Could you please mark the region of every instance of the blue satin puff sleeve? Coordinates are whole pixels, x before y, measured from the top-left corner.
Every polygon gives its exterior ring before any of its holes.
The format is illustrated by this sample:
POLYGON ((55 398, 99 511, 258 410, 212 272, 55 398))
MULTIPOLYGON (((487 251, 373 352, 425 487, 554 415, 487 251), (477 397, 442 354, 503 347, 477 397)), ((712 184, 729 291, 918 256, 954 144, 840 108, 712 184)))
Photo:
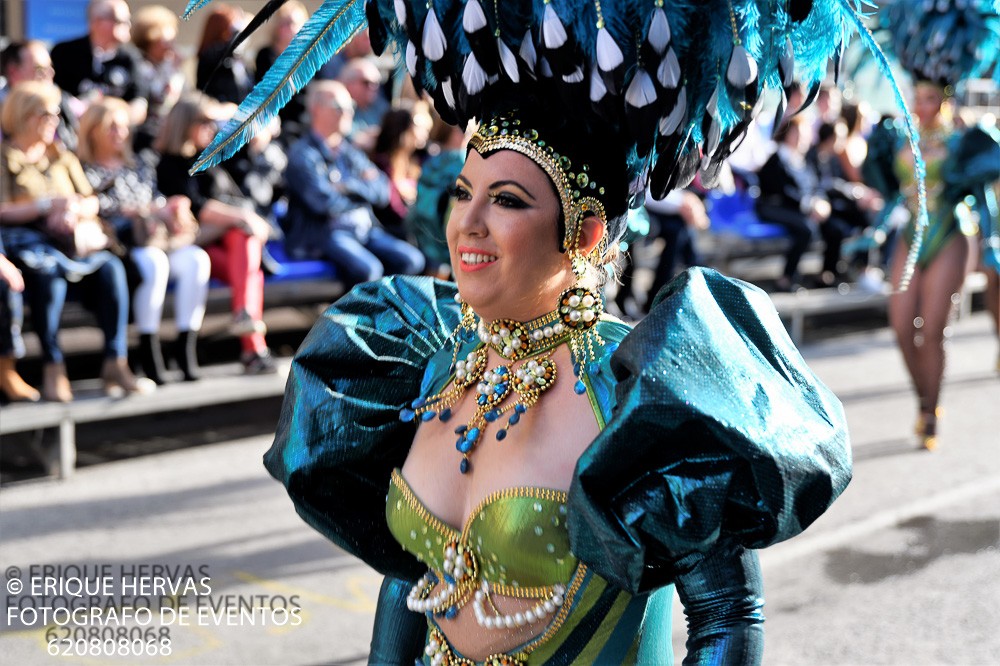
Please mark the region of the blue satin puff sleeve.
POLYGON ((707 269, 691 269, 663 288, 650 314, 623 340, 610 361, 617 383, 613 417, 579 461, 570 491, 568 524, 573 552, 610 582, 633 593, 645 593, 692 572, 715 548, 760 548, 798 534, 816 519, 845 488, 851 477, 851 459, 845 418, 839 401, 810 371, 785 332, 765 292, 707 269))
POLYGON ((399 410, 419 394, 429 359, 442 349, 459 320, 454 285, 426 278, 397 276, 359 285, 325 311, 308 335, 293 360, 274 442, 263 461, 273 477, 284 483, 301 517, 330 540, 382 573, 413 581, 426 569, 394 542, 385 520, 385 498, 392 469, 403 464, 415 433, 416 425, 399 421, 399 410))

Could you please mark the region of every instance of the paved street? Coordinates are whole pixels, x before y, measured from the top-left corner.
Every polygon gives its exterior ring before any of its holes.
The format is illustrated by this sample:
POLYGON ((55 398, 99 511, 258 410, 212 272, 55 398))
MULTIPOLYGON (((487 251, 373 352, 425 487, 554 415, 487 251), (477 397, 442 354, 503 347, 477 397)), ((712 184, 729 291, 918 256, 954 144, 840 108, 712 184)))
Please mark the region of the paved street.
MULTIPOLYGON (((1000 653, 1000 454, 997 414, 1000 409, 1000 382, 994 368, 998 349, 985 313, 975 314, 955 326, 947 374, 939 452, 917 452, 911 432, 915 406, 897 350, 887 329, 826 340, 802 349, 813 368, 843 399, 851 426, 856 462, 855 479, 841 500, 801 537, 762 552, 767 600, 767 664, 995 664, 1000 653)), ((41 565, 107 565, 111 597, 133 591, 122 589, 131 575, 152 575, 152 569, 135 569, 139 564, 191 565, 194 579, 209 578, 198 589, 155 595, 153 607, 203 609, 182 622, 177 614, 155 615, 156 639, 170 635, 169 655, 69 657, 71 664, 364 664, 379 577, 329 544, 297 518, 282 488, 267 476, 259 461, 270 440, 256 437, 92 466, 65 482, 43 481, 17 484, 0 490, 0 564, 4 569, 5 618, 0 635, 0 660, 5 664, 67 663, 67 657, 48 657, 45 624, 15 610, 33 600, 30 588, 11 593, 14 578, 28 586, 41 565), (241 604, 258 610, 227 615, 224 609, 241 604)), ((683 617, 678 612, 674 627, 678 658, 683 655, 683 617)), ((113 631, 141 628, 137 618, 106 626, 113 631)), ((169 569, 160 575, 176 580, 183 574, 169 569)), ((164 643, 150 643, 152 649, 164 651, 164 643)))

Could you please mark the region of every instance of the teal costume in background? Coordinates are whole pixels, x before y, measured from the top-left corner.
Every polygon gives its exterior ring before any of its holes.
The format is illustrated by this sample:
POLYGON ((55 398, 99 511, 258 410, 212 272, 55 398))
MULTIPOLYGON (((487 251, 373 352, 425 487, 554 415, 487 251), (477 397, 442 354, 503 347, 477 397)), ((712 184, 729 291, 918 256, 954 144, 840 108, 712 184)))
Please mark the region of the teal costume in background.
MULTIPOLYGON (((546 663, 569 663, 597 654, 601 663, 671 663, 671 584, 676 584, 689 621, 688 663, 758 663, 763 649, 761 581, 754 550, 796 535, 813 522, 848 485, 851 463, 845 420, 839 400, 815 378, 789 340, 764 292, 706 269, 690 269, 662 290, 650 315, 630 332, 621 322, 601 321, 599 331, 606 341, 600 359, 586 368, 587 395, 607 423, 579 460, 568 495, 566 520, 572 553, 607 585, 597 602, 583 609, 546 663), (618 597, 627 600, 613 631, 594 646, 594 632, 618 597)), ((427 618, 406 609, 406 593, 427 568, 395 541, 386 522, 386 495, 393 469, 403 465, 417 426, 398 420, 399 409, 447 377, 451 355, 449 337, 460 319, 453 284, 422 278, 394 277, 358 286, 327 310, 304 342, 293 363, 274 445, 264 458, 270 473, 285 484, 301 516, 332 541, 387 576, 379 600, 370 662, 411 664, 420 656, 427 630, 427 618)))

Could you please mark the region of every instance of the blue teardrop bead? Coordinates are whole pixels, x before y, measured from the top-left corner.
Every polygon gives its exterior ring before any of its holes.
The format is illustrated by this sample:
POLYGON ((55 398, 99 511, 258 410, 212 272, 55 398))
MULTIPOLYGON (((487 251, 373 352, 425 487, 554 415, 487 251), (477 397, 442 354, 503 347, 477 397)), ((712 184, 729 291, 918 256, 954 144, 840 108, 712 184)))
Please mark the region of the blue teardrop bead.
POLYGON ((502 441, 506 437, 507 433, 507 429, 500 429, 496 434, 496 438, 498 441, 502 441))
POLYGON ((432 420, 436 415, 436 411, 431 410, 421 414, 421 420, 425 422, 432 420))
POLYGON ((508 420, 509 425, 514 425, 518 423, 520 418, 520 414, 516 412, 510 416, 508 420))
POLYGON ((486 421, 491 423, 495 421, 499 416, 499 412, 496 410, 490 410, 483 415, 483 417, 486 421))
POLYGON ((448 608, 445 614, 445 619, 453 619, 457 614, 458 610, 456 606, 452 606, 448 608))
POLYGON ((460 472, 463 474, 467 473, 469 469, 469 462, 467 458, 463 458, 460 464, 460 472))
POLYGON ((518 403, 515 407, 515 411, 520 414, 524 414, 527 410, 527 408, 524 404, 518 403))
POLYGON ((574 390, 576 394, 582 394, 586 393, 586 386, 582 380, 578 380, 574 385, 574 390))
POLYGON ((447 422, 451 418, 452 414, 452 410, 450 408, 446 408, 439 413, 439 419, 443 422, 447 422))
POLYGON ((468 453, 472 448, 474 442, 467 439, 463 439, 458 443, 457 448, 460 452, 464 453, 468 453))
POLYGON ((466 438, 470 441, 474 442, 478 439, 480 434, 480 429, 477 427, 473 427, 475 428, 470 429, 466 435, 466 438))
POLYGON ((454 585, 456 581, 455 580, 451 575, 446 573, 445 575, 444 573, 444 579, 446 583, 454 585))
POLYGON ((461 425, 461 426, 456 427, 454 431, 455 433, 461 435, 465 433, 469 426, 465 425, 461 425))
POLYGON ((417 409, 425 405, 427 402, 425 398, 421 397, 416 399, 411 402, 411 406, 413 409, 417 409))
POLYGON ((399 417, 401 421, 406 422, 412 422, 415 416, 415 412, 411 409, 403 408, 400 412, 399 417))

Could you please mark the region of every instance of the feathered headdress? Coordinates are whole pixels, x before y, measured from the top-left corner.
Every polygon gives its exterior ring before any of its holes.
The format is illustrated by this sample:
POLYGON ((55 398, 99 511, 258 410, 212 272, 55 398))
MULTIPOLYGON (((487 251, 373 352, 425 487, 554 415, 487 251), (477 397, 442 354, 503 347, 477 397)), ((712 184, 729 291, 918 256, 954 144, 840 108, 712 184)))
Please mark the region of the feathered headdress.
MULTIPOLYGON (((627 198, 619 204, 607 201, 609 241, 615 242, 624 229, 624 208, 639 205, 647 183, 656 197, 688 184, 698 174, 710 185, 761 106, 762 95, 770 88, 781 97, 779 116, 784 110, 787 89, 799 84, 807 88, 806 105, 812 102, 832 60, 837 70, 849 36, 859 30, 871 49, 879 49, 861 22, 862 0, 503 0, 343 0, 325 0, 194 166, 197 171, 226 159, 275 115, 280 107, 367 22, 374 51, 393 49, 418 88, 428 92, 443 119, 458 124, 490 117, 526 102, 563 117, 583 135, 609 132, 628 150, 616 166, 630 185, 627 198)), ((271 0, 261 14, 271 13, 285 0, 271 0)), ((209 1, 192 0, 185 16, 209 1)), ((911 137, 920 173, 922 166, 911 125, 911 137)))
POLYGON ((885 0, 882 4, 874 34, 887 53, 898 60, 900 65, 917 80, 934 82, 942 87, 954 86, 969 78, 991 77, 1000 82, 1000 3, 993 0, 885 0))

